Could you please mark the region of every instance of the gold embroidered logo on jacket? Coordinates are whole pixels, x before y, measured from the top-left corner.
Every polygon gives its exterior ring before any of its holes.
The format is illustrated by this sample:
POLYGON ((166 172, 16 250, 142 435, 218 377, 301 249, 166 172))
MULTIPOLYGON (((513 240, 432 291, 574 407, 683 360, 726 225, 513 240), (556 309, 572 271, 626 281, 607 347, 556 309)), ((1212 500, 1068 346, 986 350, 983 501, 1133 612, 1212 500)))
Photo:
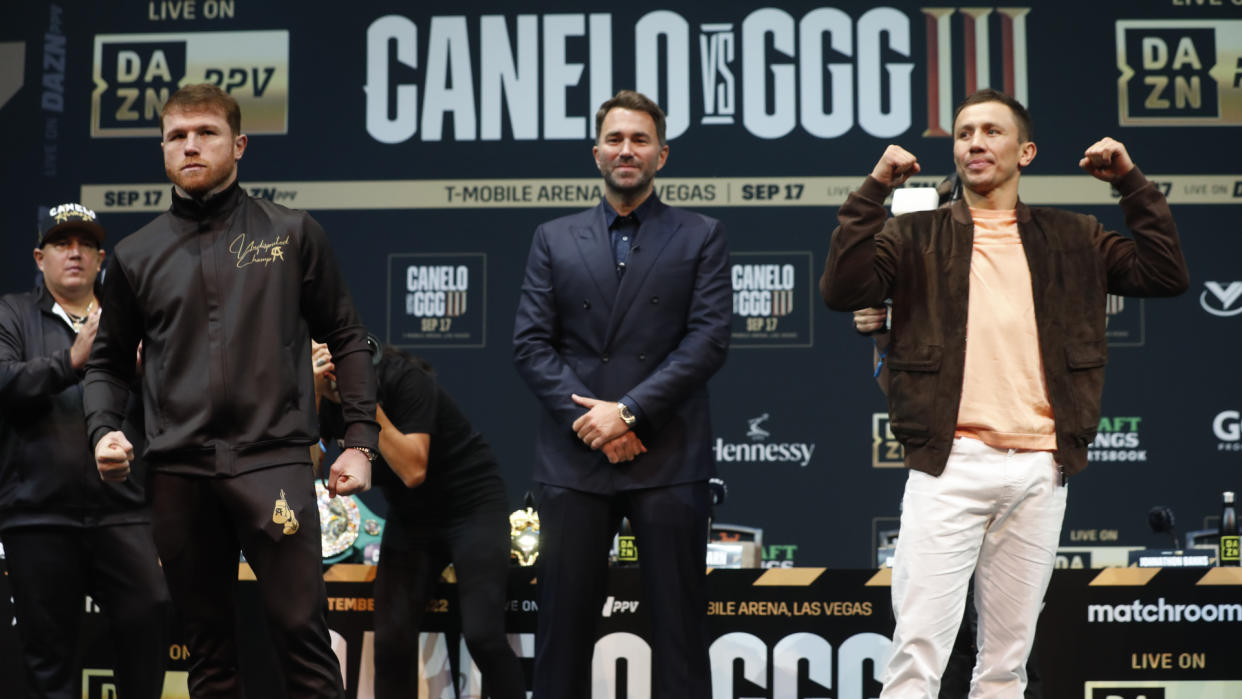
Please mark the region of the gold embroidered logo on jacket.
POLYGON ((279 496, 275 502, 272 518, 274 523, 283 525, 283 534, 287 535, 291 535, 297 532, 299 528, 299 524, 295 515, 286 498, 285 491, 282 489, 279 496))
POLYGON ((236 258, 236 268, 240 269, 256 263, 261 263, 268 267, 274 262, 285 262, 285 251, 290 242, 290 236, 276 236, 272 241, 248 241, 245 234, 241 233, 232 240, 229 245, 229 250, 236 258))

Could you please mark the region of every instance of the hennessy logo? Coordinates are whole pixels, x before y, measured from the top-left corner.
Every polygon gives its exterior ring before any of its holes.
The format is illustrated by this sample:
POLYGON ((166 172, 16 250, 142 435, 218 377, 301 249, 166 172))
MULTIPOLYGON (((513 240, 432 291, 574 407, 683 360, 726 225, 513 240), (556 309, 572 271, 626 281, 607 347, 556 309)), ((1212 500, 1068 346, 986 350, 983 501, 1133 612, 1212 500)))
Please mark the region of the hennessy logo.
POLYGON ((770 414, 766 412, 758 416, 746 420, 748 427, 746 435, 751 442, 726 443, 723 438, 715 438, 714 455, 717 462, 726 463, 749 463, 774 462, 795 463, 805 468, 809 463, 816 447, 815 443, 785 442, 767 442, 772 433, 760 426, 770 418, 770 414))
POLYGON ((299 529, 299 524, 294 513, 286 499, 285 491, 282 489, 279 496, 275 502, 272 518, 274 523, 283 525, 283 534, 288 535, 295 534, 299 529))
POLYGON ((770 432, 760 427, 759 425, 769 419, 770 416, 767 412, 757 417, 747 420, 748 426, 747 436, 754 441, 760 441, 765 439, 770 436, 770 432))
POLYGON ((290 237, 286 235, 283 239, 279 237, 272 241, 247 241, 244 233, 235 237, 229 246, 229 252, 237 257, 236 268, 241 269, 252 264, 261 263, 267 266, 276 261, 285 261, 285 247, 290 243, 290 237))

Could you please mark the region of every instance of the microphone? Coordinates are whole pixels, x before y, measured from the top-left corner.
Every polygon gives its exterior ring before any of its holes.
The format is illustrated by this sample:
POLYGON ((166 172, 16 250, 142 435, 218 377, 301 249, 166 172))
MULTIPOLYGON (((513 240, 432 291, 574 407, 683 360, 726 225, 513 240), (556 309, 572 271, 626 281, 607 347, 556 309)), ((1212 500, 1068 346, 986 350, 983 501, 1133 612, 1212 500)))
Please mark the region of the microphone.
POLYGON ((1167 532, 1172 538, 1174 550, 1180 550, 1180 546, 1175 532, 1175 520, 1173 512, 1169 507, 1163 506, 1155 506, 1149 510, 1147 517, 1149 525, 1153 532, 1158 534, 1167 532))
POLYGON ((366 343, 371 356, 371 361, 373 365, 379 365, 383 357, 383 344, 377 336, 369 332, 366 337, 366 343))
POLYGON ((723 504, 727 497, 727 487, 724 481, 716 476, 708 480, 709 489, 711 496, 711 504, 714 506, 723 504))

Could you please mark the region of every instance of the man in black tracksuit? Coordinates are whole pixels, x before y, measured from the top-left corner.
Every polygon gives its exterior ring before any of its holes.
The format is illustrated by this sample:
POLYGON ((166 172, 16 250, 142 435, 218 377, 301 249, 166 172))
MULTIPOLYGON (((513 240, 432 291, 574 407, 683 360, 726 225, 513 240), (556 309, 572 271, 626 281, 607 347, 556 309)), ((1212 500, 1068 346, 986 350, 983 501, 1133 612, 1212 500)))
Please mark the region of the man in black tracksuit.
POLYGON ((156 543, 191 652, 189 687, 192 697, 232 697, 240 694, 234 609, 239 547, 254 571, 290 697, 343 697, 340 668, 330 646, 321 563, 320 527, 308 450, 318 439, 310 359, 310 335, 325 339, 335 356, 345 422, 345 448, 328 475, 328 491, 343 495, 367 489, 377 442, 374 381, 365 334, 322 229, 309 215, 249 197, 237 184, 237 163, 246 148, 237 102, 213 84, 184 87, 167 100, 161 116, 165 169, 174 186, 171 210, 119 243, 109 264, 100 327, 86 375, 85 410, 98 468, 105 481, 126 478, 133 447, 119 431, 122 391, 132 376, 134 348, 142 341, 145 367, 143 389, 156 543))
MULTIPOLYGON (((100 605, 115 643, 115 683, 121 699, 157 699, 161 695, 168 644, 169 597, 159 565, 143 490, 145 468, 136 463, 136 477, 124 483, 106 483, 98 477, 84 427, 81 378, 99 321, 97 276, 105 253, 100 249, 104 234, 92 211, 78 204, 67 204, 41 210, 40 236, 33 256, 43 276, 33 291, 0 297, 0 534, 26 671, 26 696, 53 699, 83 696, 75 655, 86 593, 100 605)), ((141 412, 135 397, 124 410, 124 431, 140 440, 141 412)))

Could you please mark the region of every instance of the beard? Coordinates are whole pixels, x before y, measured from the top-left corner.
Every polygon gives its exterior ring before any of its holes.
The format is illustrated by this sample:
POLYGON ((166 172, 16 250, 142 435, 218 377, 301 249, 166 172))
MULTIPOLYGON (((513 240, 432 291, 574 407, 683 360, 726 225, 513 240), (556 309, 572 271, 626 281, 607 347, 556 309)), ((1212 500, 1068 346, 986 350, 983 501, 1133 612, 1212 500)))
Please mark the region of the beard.
POLYGON ((180 169, 184 162, 175 167, 166 167, 166 173, 171 182, 190 196, 196 198, 202 198, 225 187, 236 174, 236 165, 234 160, 222 166, 215 166, 204 162, 205 168, 188 172, 180 169))
POLYGON ((603 173, 604 180, 608 190, 626 198, 643 193, 649 188, 654 178, 655 172, 654 168, 643 167, 635 178, 627 181, 622 181, 616 176, 614 167, 607 167, 603 173))

